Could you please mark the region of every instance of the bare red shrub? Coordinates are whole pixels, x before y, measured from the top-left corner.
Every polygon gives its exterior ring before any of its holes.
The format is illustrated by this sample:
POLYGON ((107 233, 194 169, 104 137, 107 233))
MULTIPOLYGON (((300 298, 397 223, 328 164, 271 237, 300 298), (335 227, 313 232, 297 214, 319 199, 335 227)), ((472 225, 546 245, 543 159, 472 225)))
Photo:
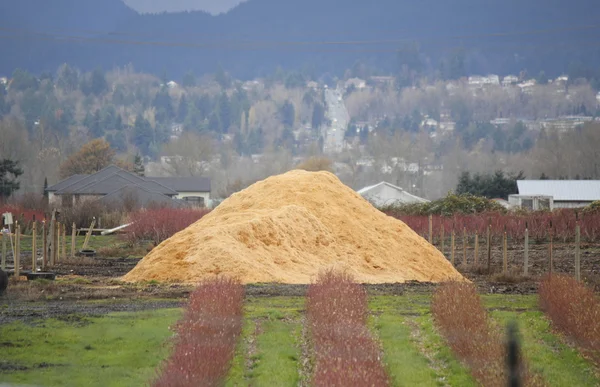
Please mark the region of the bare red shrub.
POLYGON ((211 211, 207 209, 189 209, 160 208, 156 209, 146 209, 134 212, 129 217, 129 221, 134 223, 128 227, 125 236, 126 240, 131 244, 142 241, 152 241, 157 245, 200 219, 205 215, 211 211))
MULTIPOLYGON (((432 301, 432 314, 437 327, 445 338, 449 346, 459 359, 469 367, 474 378, 483 386, 505 386, 507 382, 507 371, 505 367, 506 350, 499 332, 491 326, 486 312, 481 302, 474 285, 467 283, 452 282, 441 285, 434 294, 432 301)), ((541 384, 537 379, 527 376, 527 370, 523 361, 520 366, 524 385, 536 385, 541 384)))
POLYGON ((600 366, 600 303, 593 291, 571 277, 562 275, 548 275, 542 280, 539 290, 539 301, 542 309, 550 319, 554 327, 562 332, 573 341, 593 359, 600 366))
MULTIPOLYGON (((581 238, 590 242, 600 242, 600 212, 580 212, 578 218, 575 211, 567 209, 550 212, 512 213, 505 214, 501 213, 486 213, 467 215, 460 214, 450 217, 436 215, 432 217, 433 222, 432 226, 434 235, 439 237, 442 227, 448 237, 453 229, 460 234, 465 226, 468 234, 472 235, 476 232, 482 236, 486 235, 488 225, 491 225, 491 235, 497 237, 503 235, 505 229, 509 240, 518 241, 523 240, 525 228, 528 227, 530 239, 539 242, 548 240, 550 225, 552 225, 552 232, 555 239, 565 242, 574 241, 575 237, 575 226, 578 219, 581 229, 581 238)), ((423 237, 428 234, 428 216, 398 215, 392 212, 386 213, 401 220, 423 237)))
POLYGON ((183 317, 177 324, 177 335, 174 341, 174 349, 169 359, 162 365, 160 374, 152 384, 155 387, 174 387, 221 386, 226 376, 235 352, 236 344, 241 333, 243 312, 244 287, 235 280, 220 277, 203 281, 191 295, 183 317))
POLYGON ((307 310, 308 322, 312 336, 316 361, 313 382, 314 386, 389 386, 389 379, 386 373, 380 357, 380 349, 371 336, 367 327, 368 308, 366 291, 362 285, 355 283, 349 275, 329 271, 319 275, 317 281, 309 287, 307 297, 307 310))

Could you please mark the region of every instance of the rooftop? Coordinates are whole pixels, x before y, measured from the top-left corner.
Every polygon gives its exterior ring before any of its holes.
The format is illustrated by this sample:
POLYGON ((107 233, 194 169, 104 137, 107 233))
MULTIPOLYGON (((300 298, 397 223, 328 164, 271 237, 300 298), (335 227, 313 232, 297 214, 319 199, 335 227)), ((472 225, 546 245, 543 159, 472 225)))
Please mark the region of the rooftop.
POLYGON ((555 201, 580 201, 584 202, 600 200, 600 180, 517 180, 519 194, 532 196, 539 195, 545 195, 552 196, 555 201))

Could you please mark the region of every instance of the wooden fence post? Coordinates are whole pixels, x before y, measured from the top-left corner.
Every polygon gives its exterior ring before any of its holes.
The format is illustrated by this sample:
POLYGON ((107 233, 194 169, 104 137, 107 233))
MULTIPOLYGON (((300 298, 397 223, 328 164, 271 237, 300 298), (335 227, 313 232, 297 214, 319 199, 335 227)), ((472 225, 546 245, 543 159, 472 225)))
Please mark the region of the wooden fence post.
POLYGON ((62 255, 61 259, 64 263, 64 260, 66 260, 67 254, 67 248, 66 229, 66 225, 64 224, 62 224, 62 255))
POLYGON ((82 249, 83 250, 87 249, 90 237, 91 237, 94 226, 95 226, 96 220, 97 219, 93 218, 92 222, 88 231, 86 235, 82 249))
POLYGON ((549 238, 549 269, 551 276, 553 273, 553 234, 552 221, 550 221, 549 238))
POLYGON ((57 221, 56 226, 56 235, 57 240, 56 249, 56 263, 59 263, 62 256, 61 247, 62 247, 61 243, 62 243, 62 231, 61 223, 57 221))
POLYGON ((56 234, 55 230, 56 224, 56 210, 52 210, 52 215, 49 226, 49 235, 48 239, 49 255, 49 266, 55 266, 55 257, 56 245, 55 240, 56 234))
POLYGON ((487 264, 488 274, 491 273, 491 224, 489 224, 487 228, 487 264))
POLYGON ((73 258, 75 257, 76 249, 76 225, 74 222, 72 226, 71 245, 71 257, 73 258))
POLYGON ((508 267, 507 248, 507 236, 506 227, 505 230, 503 234, 503 274, 505 274, 505 276, 508 272, 508 267))
POLYGON ((444 256, 445 254, 445 239, 444 230, 444 226, 442 223, 441 230, 441 251, 444 256))
POLYGON ((43 246, 42 257, 42 269, 44 272, 47 268, 48 264, 48 239, 46 223, 45 219, 42 223, 42 242, 43 246))
POLYGON ((463 264, 466 268, 468 262, 467 261, 467 242, 466 227, 463 227, 463 264))
POLYGON ((479 246, 478 231, 475 232, 475 236, 474 257, 474 265, 477 267, 479 264, 479 246))
POLYGON ((6 234, 2 233, 2 256, 0 265, 2 265, 0 267, 2 270, 6 270, 7 249, 7 238, 6 234))
POLYGON ((453 228, 451 236, 451 262, 454 267, 455 265, 455 232, 453 228))
POLYGON ((14 258, 14 276, 16 280, 20 280, 20 237, 21 225, 17 222, 16 226, 15 235, 14 258))
POLYGON ((529 256, 529 237, 528 224, 526 223, 525 235, 524 250, 524 276, 526 277, 528 276, 529 256))
POLYGON ((578 220, 576 223, 575 248, 575 276, 577 281, 581 281, 580 255, 580 226, 578 220))
POLYGON ((429 215, 428 220, 428 228, 429 236, 428 234, 429 243, 432 244, 433 240, 433 230, 432 219, 432 215, 429 215))
POLYGON ((32 273, 35 273, 37 270, 37 240, 36 242, 37 234, 37 222, 33 220, 32 229, 32 273))

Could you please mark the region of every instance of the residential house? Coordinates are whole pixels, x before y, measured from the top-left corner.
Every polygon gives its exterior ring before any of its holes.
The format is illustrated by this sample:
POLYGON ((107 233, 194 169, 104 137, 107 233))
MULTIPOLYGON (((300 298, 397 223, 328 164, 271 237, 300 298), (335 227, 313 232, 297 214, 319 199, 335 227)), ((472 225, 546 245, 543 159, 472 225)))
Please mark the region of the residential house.
POLYGON ((378 207, 397 204, 412 204, 429 202, 428 200, 418 197, 407 192, 401 188, 386 182, 381 182, 381 183, 363 188, 357 192, 364 198, 374 205, 378 207))
POLYGON ((145 208, 153 204, 177 207, 188 205, 205 206, 210 198, 210 180, 206 178, 186 178, 172 177, 166 178, 142 177, 112 165, 90 175, 74 175, 46 189, 50 201, 55 203, 60 201, 63 206, 68 206, 98 200, 106 204, 122 205, 126 204, 138 208, 145 208))
POLYGON ((353 87, 358 90, 362 90, 362 89, 366 88, 366 81, 359 78, 351 78, 346 81, 343 88, 347 89, 351 87, 353 87))
POLYGON ((519 196, 524 197, 552 197, 550 209, 559 208, 575 208, 584 207, 595 201, 600 200, 600 180, 517 180, 519 196))
POLYGON ((504 77, 502 81, 502 85, 506 87, 510 86, 515 85, 519 82, 519 77, 515 75, 508 75, 504 77))
POLYGON ((491 74, 493 75, 483 76, 469 76, 468 80, 469 86, 474 87, 481 87, 489 85, 498 85, 500 84, 499 75, 495 75, 491 74))

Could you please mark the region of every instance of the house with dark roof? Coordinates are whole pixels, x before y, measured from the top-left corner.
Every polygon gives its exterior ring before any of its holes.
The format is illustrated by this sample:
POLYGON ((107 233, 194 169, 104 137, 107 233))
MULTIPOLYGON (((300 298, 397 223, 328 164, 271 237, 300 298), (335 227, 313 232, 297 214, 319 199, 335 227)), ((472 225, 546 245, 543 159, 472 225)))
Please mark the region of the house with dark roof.
POLYGON ((201 177, 168 177, 164 178, 152 177, 142 177, 112 165, 90 175, 74 175, 51 186, 46 189, 50 202, 56 203, 60 201, 63 206, 71 205, 91 200, 98 200, 104 204, 121 205, 127 204, 138 208, 145 208, 153 204, 178 207, 187 205, 203 207, 209 203, 211 188, 210 179, 201 177))

